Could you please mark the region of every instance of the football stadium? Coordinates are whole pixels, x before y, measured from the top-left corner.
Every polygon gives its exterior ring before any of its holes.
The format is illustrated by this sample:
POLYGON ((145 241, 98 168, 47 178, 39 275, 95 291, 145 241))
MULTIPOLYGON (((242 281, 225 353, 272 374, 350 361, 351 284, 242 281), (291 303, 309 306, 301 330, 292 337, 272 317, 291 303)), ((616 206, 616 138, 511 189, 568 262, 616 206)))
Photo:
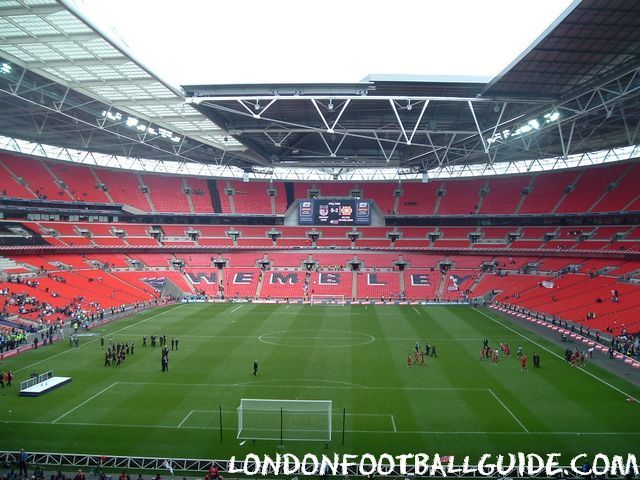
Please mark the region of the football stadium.
POLYGON ((163 478, 338 477, 444 477, 637 478, 640 451, 640 3, 632 0, 579 0, 568 3, 525 49, 493 76, 373 74, 348 82, 173 83, 158 74, 115 33, 72 0, 0 0, 0 471, 5 479, 163 478), (285 458, 291 470, 275 464, 285 458))

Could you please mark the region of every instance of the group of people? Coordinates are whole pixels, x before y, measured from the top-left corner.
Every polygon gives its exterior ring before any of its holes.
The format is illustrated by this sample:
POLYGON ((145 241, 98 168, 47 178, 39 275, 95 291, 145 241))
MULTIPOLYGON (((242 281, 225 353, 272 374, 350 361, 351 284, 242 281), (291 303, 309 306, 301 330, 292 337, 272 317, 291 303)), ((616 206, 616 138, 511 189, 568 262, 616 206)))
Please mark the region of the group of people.
MULTIPOLYGON (((118 366, 123 363, 128 355, 133 355, 135 351, 135 344, 133 341, 125 342, 121 342, 114 345, 111 339, 105 355, 104 366, 118 366)), ((100 340, 102 347, 104 344, 104 339, 102 336, 100 340)))
MULTIPOLYGON (((0 313, 0 318, 8 316, 12 313, 17 313, 21 315, 27 315, 34 314, 40 322, 51 316, 57 315, 56 321, 60 320, 62 316, 74 318, 83 311, 82 308, 83 297, 73 298, 71 302, 64 306, 54 306, 47 301, 42 299, 43 293, 53 297, 59 297, 58 293, 52 290, 47 286, 41 289, 39 280, 24 279, 19 275, 8 277, 7 282, 17 285, 0 289, 0 296, 4 297, 4 304, 0 313), (27 290, 23 287, 28 287, 33 290, 27 290)), ((49 278, 64 284, 64 277, 59 277, 48 274, 49 278)))
POLYGON ((409 352, 407 356, 407 366, 410 367, 413 365, 417 365, 424 366, 426 363, 426 357, 438 358, 437 351, 435 345, 428 343, 425 344, 424 350, 421 351, 419 341, 416 341, 414 348, 414 353, 409 352))
POLYGON ((161 362, 161 366, 162 372, 168 371, 169 369, 169 350, 168 348, 165 344, 162 349, 161 362))
MULTIPOLYGON (((161 353, 161 369, 163 373, 169 370, 169 350, 166 333, 160 336, 154 335, 150 336, 151 344, 152 348, 159 344, 162 348, 161 353)), ((179 338, 175 337, 171 337, 171 350, 179 350, 179 338)), ((143 336, 143 347, 147 347, 147 336, 143 336)))
MULTIPOLYGON (((151 347, 155 347, 159 344, 162 348, 167 346, 167 336, 164 334, 160 336, 156 335, 152 335, 148 338, 150 338, 151 347)), ((179 350, 179 338, 175 337, 171 337, 171 350, 179 350)), ((146 335, 142 337, 142 346, 147 348, 147 337, 146 335)))
POLYGON ((13 372, 11 370, 5 371, 7 372, 0 371, 0 387, 4 390, 5 386, 10 387, 12 383, 14 376, 13 372))
MULTIPOLYGON (((494 365, 499 364, 500 352, 502 352, 502 356, 509 358, 511 352, 508 344, 500 342, 499 344, 499 348, 492 348, 489 343, 489 340, 485 338, 483 341, 483 345, 481 351, 480 361, 490 361, 494 365)), ((527 371, 527 357, 522 346, 520 344, 517 348, 516 356, 520 362, 521 371, 527 371)), ((540 368, 540 355, 535 351, 532 358, 534 368, 540 368)))
POLYGON ((567 348, 565 351, 565 360, 573 366, 585 366, 585 355, 582 351, 577 348, 575 349, 567 348))

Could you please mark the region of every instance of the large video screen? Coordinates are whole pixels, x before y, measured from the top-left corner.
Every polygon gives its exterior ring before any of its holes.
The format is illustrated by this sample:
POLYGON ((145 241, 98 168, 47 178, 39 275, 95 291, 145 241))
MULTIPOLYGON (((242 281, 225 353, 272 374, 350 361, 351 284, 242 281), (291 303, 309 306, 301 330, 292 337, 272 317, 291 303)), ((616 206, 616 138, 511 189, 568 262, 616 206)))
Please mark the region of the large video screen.
POLYGON ((370 225, 371 221, 371 202, 368 200, 352 199, 308 199, 299 201, 298 220, 300 225, 370 225))

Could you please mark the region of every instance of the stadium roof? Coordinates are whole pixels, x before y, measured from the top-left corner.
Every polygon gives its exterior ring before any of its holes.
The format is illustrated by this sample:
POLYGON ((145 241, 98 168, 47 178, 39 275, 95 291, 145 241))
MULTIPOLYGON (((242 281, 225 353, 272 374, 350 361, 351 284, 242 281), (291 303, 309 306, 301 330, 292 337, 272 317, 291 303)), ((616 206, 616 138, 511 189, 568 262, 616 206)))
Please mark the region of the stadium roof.
POLYGON ((557 158, 637 144, 640 121, 640 2, 632 0, 578 0, 500 75, 493 79, 479 78, 369 76, 360 82, 343 84, 184 85, 184 92, 162 80, 136 58, 120 40, 90 23, 70 0, 8 0, 0 3, 0 55, 8 61, 0 67, 0 134, 29 141, 129 157, 224 165, 264 172, 280 168, 318 167, 340 172, 368 167, 416 173, 472 165, 491 166, 515 161, 557 158))
POLYGON ((0 102, 4 114, 0 120, 0 132, 18 137, 56 145, 96 150, 111 154, 155 158, 209 161, 222 154, 214 154, 211 147, 221 151, 241 151, 245 148, 221 130, 207 118, 185 104, 180 89, 162 80, 132 54, 116 36, 93 25, 69 0, 5 0, 0 3, 0 55, 7 61, 0 75, 0 102), (186 151, 195 153, 181 156, 186 151))
POLYGON ((287 164, 353 167, 392 165, 396 167, 426 171, 446 165, 489 163, 561 156, 635 144, 637 140, 640 51, 640 2, 634 1, 584 0, 573 5, 507 69, 491 81, 451 79, 407 79, 388 77, 370 77, 356 84, 290 85, 202 85, 184 86, 189 102, 261 157, 275 165, 287 164))

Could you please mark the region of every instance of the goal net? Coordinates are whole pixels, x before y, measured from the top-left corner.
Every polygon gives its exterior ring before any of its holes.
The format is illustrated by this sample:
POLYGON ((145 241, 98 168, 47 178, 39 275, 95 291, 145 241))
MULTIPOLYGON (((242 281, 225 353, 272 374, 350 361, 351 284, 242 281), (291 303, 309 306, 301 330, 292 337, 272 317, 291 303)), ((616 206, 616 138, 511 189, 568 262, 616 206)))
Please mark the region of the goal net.
POLYGON ((238 410, 238 439, 261 440, 320 441, 330 441, 332 433, 332 400, 282 400, 260 399, 242 399, 238 410))
POLYGON ((345 299, 344 295, 319 295, 313 294, 315 295, 311 295, 310 300, 311 305, 317 305, 321 304, 330 305, 341 305, 341 306, 345 305, 345 299))

